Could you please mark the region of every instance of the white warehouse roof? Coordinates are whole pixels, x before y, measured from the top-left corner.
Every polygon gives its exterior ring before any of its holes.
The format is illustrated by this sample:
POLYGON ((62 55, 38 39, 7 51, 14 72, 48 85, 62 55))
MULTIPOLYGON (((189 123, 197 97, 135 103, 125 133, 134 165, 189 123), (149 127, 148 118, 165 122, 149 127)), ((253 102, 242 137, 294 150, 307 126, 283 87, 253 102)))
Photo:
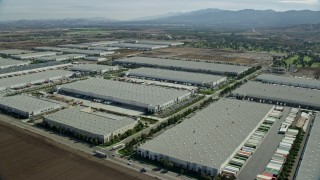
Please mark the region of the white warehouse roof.
POLYGON ((158 41, 154 40, 156 41, 150 40, 138 40, 138 43, 141 44, 147 44, 160 45, 164 45, 173 46, 182 45, 185 43, 183 42, 179 42, 163 41, 158 41))
POLYGON ((26 65, 30 63, 31 62, 26 61, 22 61, 11 59, 4 58, 0 58, 0 69, 1 69, 14 66, 26 65))
POLYGON ((198 113, 189 119, 187 119, 173 128, 166 131, 164 133, 140 146, 138 149, 146 150, 153 153, 177 159, 179 161, 194 163, 216 169, 219 171, 228 160, 241 146, 250 135, 262 122, 262 121, 273 108, 273 106, 269 105, 229 99, 221 99, 198 113))
POLYGON ((60 107, 60 105, 52 102, 36 98, 30 96, 22 95, 16 95, 18 96, 14 96, 4 97, 0 98, 0 106, 2 105, 16 109, 24 112, 28 112, 30 113, 52 108, 52 109, 56 109, 60 107))
POLYGON ((309 106, 320 108, 320 92, 319 90, 315 90, 300 88, 285 86, 266 84, 258 82, 254 82, 250 81, 234 91, 231 93, 235 96, 243 96, 252 97, 256 98, 282 102, 298 104, 311 107, 309 106))
POLYGON ((64 91, 71 92, 80 92, 83 94, 92 94, 96 96, 103 97, 112 97, 118 99, 123 99, 129 101, 137 102, 152 105, 161 105, 171 101, 181 96, 184 96, 191 93, 188 91, 172 89, 162 87, 154 86, 150 86, 117 81, 114 81, 97 78, 92 78, 94 79, 90 79, 64 85, 60 88, 64 91))
POLYGON ((80 54, 65 54, 61 55, 57 55, 55 56, 43 57, 36 60, 43 61, 62 61, 69 60, 80 59, 86 57, 86 55, 80 54))
POLYGON ((29 59, 38 58, 46 56, 53 56, 59 54, 58 52, 53 52, 50 51, 46 52, 37 52, 25 54, 13 55, 10 56, 17 59, 29 59))
POLYGON ((172 68, 184 70, 198 71, 210 73, 216 73, 220 74, 229 73, 240 74, 248 70, 250 68, 246 66, 240 66, 230 65, 211 63, 202 62, 190 61, 177 60, 165 59, 156 58, 138 57, 133 57, 131 58, 130 58, 115 60, 116 63, 134 64, 142 66, 155 66, 172 69, 172 68))
POLYGON ((84 107, 78 107, 74 108, 70 108, 62 110, 47 116, 45 121, 48 120, 69 126, 98 135, 107 135, 123 127, 131 124, 135 124, 137 121, 133 119, 125 117, 113 115, 102 113, 89 112, 83 111, 84 107))
POLYGON ((7 56, 11 55, 24 54, 31 53, 32 51, 25 50, 13 49, 9 49, 7 50, 0 50, 0 55, 4 55, 7 56))
POLYGON ((91 64, 82 64, 78 65, 75 65, 70 69, 74 71, 89 72, 101 72, 103 73, 109 71, 117 70, 118 68, 118 66, 109 66, 105 65, 91 64))
POLYGON ((7 78, 0 79, 0 90, 3 89, 10 88, 14 88, 26 86, 28 84, 32 84, 41 83, 47 80, 55 80, 60 79, 64 77, 71 77, 73 74, 73 72, 61 70, 50 70, 46 71, 37 73, 27 74, 28 75, 15 76, 7 78))
POLYGON ((292 86, 302 87, 306 88, 319 89, 320 91, 320 82, 319 80, 311 79, 299 78, 280 76, 266 74, 262 74, 264 75, 259 75, 256 79, 256 80, 269 83, 276 84, 280 84, 292 86))
POLYGON ((301 164, 300 164, 296 179, 298 180, 302 179, 315 180, 319 180, 320 178, 320 113, 317 113, 310 134, 305 150, 303 154, 301 164))
POLYGON ((130 76, 138 76, 163 79, 168 80, 184 82, 205 83, 213 83, 222 81, 227 78, 226 77, 213 75, 207 74, 203 74, 187 72, 170 70, 161 69, 145 68, 140 68, 136 69, 131 69, 126 73, 130 76))
POLYGON ((148 50, 152 50, 156 49, 165 48, 169 46, 167 45, 159 45, 145 44, 129 43, 117 43, 109 45, 112 47, 126 48, 131 49, 148 50))

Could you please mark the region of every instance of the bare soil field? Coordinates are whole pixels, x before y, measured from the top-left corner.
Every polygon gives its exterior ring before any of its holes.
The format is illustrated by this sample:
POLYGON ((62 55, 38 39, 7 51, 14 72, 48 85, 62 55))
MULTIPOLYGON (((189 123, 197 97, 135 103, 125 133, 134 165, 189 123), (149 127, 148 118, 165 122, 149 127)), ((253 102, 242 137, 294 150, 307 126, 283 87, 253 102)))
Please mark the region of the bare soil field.
POLYGON ((293 73, 289 73, 294 76, 306 77, 311 78, 315 78, 315 73, 317 70, 318 72, 320 68, 299 68, 297 72, 293 73))
POLYGON ((91 156, 80 152, 74 151, 57 143, 53 142, 48 139, 4 123, 0 121, 0 176, 1 180, 56 180, 72 179, 83 180, 111 180, 115 179, 119 180, 142 179, 152 179, 151 177, 129 169, 112 164, 109 162, 92 157, 91 156))
POLYGON ((143 55, 153 57, 174 58, 197 59, 202 60, 217 61, 221 61, 233 63, 246 64, 251 64, 268 65, 272 62, 272 58, 273 54, 266 52, 258 52, 238 51, 234 50, 216 49, 191 48, 186 48, 177 47, 171 48, 161 49, 150 52, 148 52, 143 55))

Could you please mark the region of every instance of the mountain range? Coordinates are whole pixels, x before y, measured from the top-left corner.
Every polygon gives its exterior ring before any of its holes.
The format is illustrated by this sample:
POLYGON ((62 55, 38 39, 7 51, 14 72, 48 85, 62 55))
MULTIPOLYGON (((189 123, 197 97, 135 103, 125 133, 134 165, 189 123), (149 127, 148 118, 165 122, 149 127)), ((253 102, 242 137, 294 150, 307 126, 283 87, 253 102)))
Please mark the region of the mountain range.
POLYGON ((25 20, 0 22, 0 25, 17 26, 46 26, 44 27, 56 26, 67 27, 86 26, 132 25, 150 25, 154 26, 159 25, 172 25, 176 26, 180 25, 187 26, 207 26, 229 28, 246 28, 269 27, 280 27, 292 25, 307 24, 320 24, 320 11, 303 10, 299 11, 294 10, 290 11, 279 12, 272 10, 256 10, 248 9, 235 11, 216 9, 205 9, 184 13, 172 13, 156 16, 138 18, 126 21, 122 21, 106 18, 86 18, 53 20, 25 20))

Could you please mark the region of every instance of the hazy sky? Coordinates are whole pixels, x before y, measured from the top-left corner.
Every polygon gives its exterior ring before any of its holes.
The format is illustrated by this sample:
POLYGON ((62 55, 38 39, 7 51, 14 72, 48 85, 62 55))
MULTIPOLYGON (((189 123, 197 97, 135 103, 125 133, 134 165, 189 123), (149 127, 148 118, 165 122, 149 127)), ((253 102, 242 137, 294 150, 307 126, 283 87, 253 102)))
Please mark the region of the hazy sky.
POLYGON ((99 17, 104 17, 123 20, 136 18, 138 17, 151 16, 173 12, 184 12, 208 8, 215 8, 231 10, 250 9, 261 9, 259 10, 271 9, 279 11, 292 10, 302 10, 306 9, 315 10, 320 10, 320 0, 0 0, 0 20, 32 19, 47 19, 70 18, 99 17))

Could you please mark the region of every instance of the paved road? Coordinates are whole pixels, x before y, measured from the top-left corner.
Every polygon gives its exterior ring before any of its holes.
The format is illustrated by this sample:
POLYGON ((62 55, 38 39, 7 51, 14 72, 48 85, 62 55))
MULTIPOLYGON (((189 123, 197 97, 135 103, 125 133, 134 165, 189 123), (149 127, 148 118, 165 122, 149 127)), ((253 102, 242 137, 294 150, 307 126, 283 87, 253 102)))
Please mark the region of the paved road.
POLYGON ((272 156, 276 150, 282 140, 284 136, 283 134, 278 134, 278 131, 280 127, 282 122, 284 122, 286 117, 287 117, 290 108, 286 107, 285 106, 283 113, 283 117, 275 122, 272 127, 267 134, 260 145, 258 147, 255 152, 248 161, 242 169, 238 175, 238 179, 241 180, 254 180, 257 175, 263 172, 265 168, 269 162, 272 156))

